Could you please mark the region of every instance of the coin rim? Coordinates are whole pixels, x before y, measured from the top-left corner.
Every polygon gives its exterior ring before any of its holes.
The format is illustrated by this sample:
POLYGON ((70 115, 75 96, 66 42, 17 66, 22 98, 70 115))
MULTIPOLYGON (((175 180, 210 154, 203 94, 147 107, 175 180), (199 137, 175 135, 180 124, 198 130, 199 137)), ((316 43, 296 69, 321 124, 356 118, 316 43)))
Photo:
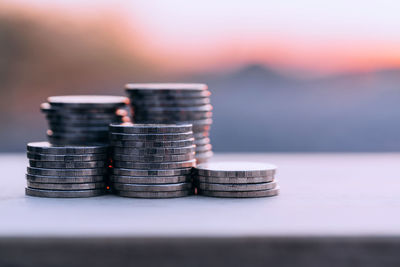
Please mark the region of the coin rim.
POLYGON ((25 194, 28 196, 38 197, 55 198, 78 198, 93 197, 103 195, 105 192, 105 190, 101 189, 75 190, 63 190, 65 191, 57 190, 51 190, 35 189, 27 187, 25 189, 25 194))
POLYGON ((276 188, 267 190, 249 191, 215 191, 199 190, 197 191, 199 195, 210 197, 231 198, 254 198, 269 197, 278 196, 280 193, 280 188, 278 185, 276 188))

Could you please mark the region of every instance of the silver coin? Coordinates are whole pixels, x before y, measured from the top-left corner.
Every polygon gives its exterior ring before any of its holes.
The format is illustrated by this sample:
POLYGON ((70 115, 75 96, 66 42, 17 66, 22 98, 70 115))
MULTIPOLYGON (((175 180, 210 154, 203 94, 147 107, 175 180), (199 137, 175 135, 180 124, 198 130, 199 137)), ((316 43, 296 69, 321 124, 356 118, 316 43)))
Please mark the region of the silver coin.
POLYGON ((172 112, 187 113, 206 112, 212 111, 213 110, 213 106, 211 104, 207 104, 207 105, 192 107, 147 107, 142 110, 154 112, 169 112, 174 113, 172 112))
POLYGON ((94 138, 96 137, 78 138, 56 138, 48 136, 47 138, 49 142, 50 142, 55 145, 91 145, 104 144, 108 144, 109 140, 105 137, 100 137, 94 138))
POLYGON ((189 139, 193 138, 193 133, 191 132, 185 132, 187 133, 167 134, 129 134, 115 133, 111 133, 110 136, 111 140, 124 141, 140 141, 144 142, 149 141, 180 141, 189 139))
POLYGON ((128 111, 127 111, 123 109, 117 109, 119 110, 113 109, 95 112, 87 112, 87 110, 86 109, 82 110, 71 110, 63 108, 59 108, 57 109, 42 109, 43 113, 47 115, 45 116, 60 118, 65 119, 88 120, 96 119, 105 120, 114 119, 115 117, 119 117, 128 116, 128 111))
POLYGON ((117 116, 113 118, 107 119, 86 119, 88 120, 80 119, 71 119, 52 116, 52 117, 46 115, 46 119, 48 123, 49 128, 63 130, 79 129, 82 131, 87 131, 99 128, 99 130, 104 131, 104 128, 108 128, 108 125, 112 123, 121 123, 125 121, 126 116, 122 117, 117 116))
POLYGON ((250 198, 267 197, 276 196, 279 194, 280 190, 279 186, 275 188, 267 190, 251 191, 222 191, 218 191, 198 190, 198 193, 201 195, 213 197, 234 198, 250 198))
POLYGON ((150 107, 191 107, 200 106, 208 104, 210 104, 210 99, 208 98, 189 98, 185 99, 185 98, 172 99, 168 99, 146 98, 141 98, 139 99, 133 98, 132 97, 131 102, 133 106, 150 107))
MULTIPOLYGON (((182 120, 175 123, 182 124, 192 124, 192 129, 194 129, 198 126, 199 126, 203 127, 201 126, 208 125, 208 126, 212 125, 213 121, 212 119, 204 119, 200 120, 182 120)), ((151 122, 147 120, 142 121, 144 122, 139 122, 144 124, 151 123, 151 122)), ((136 119, 135 117, 135 123, 139 123, 136 119)), ((154 122, 157 124, 160 122, 154 122)), ((172 122, 168 122, 169 125, 172 122)), ((195 132, 194 130, 193 132, 195 132)))
POLYGON ((46 112, 45 116, 48 121, 61 121, 67 123, 75 124, 80 123, 91 123, 96 122, 97 124, 102 123, 106 123, 111 121, 117 121, 124 117, 128 116, 127 115, 123 116, 122 115, 110 114, 100 114, 96 113, 90 114, 85 114, 85 113, 81 115, 80 113, 76 114, 72 113, 67 115, 65 115, 61 113, 50 113, 46 112))
POLYGON ((98 139, 54 139, 50 137, 48 137, 48 139, 52 144, 57 145, 100 145, 104 145, 108 144, 108 140, 106 138, 98 139))
POLYGON ((117 161, 113 162, 113 166, 117 168, 146 169, 174 169, 187 168, 194 167, 196 163, 195 160, 189 160, 191 161, 175 162, 151 163, 133 162, 121 161, 117 161))
POLYGON ((90 183, 103 182, 106 180, 106 176, 102 175, 85 176, 79 177, 71 177, 49 176, 44 176, 38 175, 26 174, 26 179, 31 182, 40 183, 59 183, 63 184, 70 183, 68 184, 90 183))
POLYGON ((60 134, 61 135, 68 135, 66 136, 75 135, 87 135, 91 136, 93 135, 100 136, 104 136, 109 134, 109 131, 107 126, 99 127, 75 127, 77 126, 71 127, 65 127, 63 126, 59 127, 49 126, 50 130, 56 135, 60 134))
POLYGON ((196 158, 196 163, 197 165, 202 164, 204 164, 210 161, 210 158, 199 158, 201 159, 196 158))
POLYGON ((211 143, 210 138, 206 137, 208 138, 195 139, 194 142, 194 144, 197 146, 206 145, 210 143, 210 141, 211 143))
POLYGON ((191 123, 193 128, 198 127, 196 126, 212 125, 213 121, 212 119, 206 119, 202 120, 195 120, 188 122, 180 122, 183 123, 191 123))
POLYGON ((177 121, 173 123, 178 123, 179 121, 194 120, 200 120, 205 119, 212 118, 213 113, 211 112, 195 113, 181 113, 175 112, 177 113, 169 112, 155 112, 145 111, 137 112, 135 110, 134 115, 134 120, 138 119, 142 120, 173 121, 177 121))
POLYGON ((164 89, 166 90, 132 90, 126 91, 130 99, 144 99, 148 100, 153 99, 165 99, 169 100, 184 99, 189 99, 210 98, 211 94, 209 90, 173 90, 164 89))
POLYGON ((187 113, 171 113, 163 112, 155 113, 157 112, 139 111, 135 111, 133 115, 134 120, 137 118, 141 120, 158 120, 173 121, 177 121, 173 124, 179 123, 181 121, 190 121, 207 119, 212 118, 213 114, 212 112, 196 113, 191 114, 187 113))
POLYGON ((200 161, 204 160, 208 160, 208 159, 212 158, 213 154, 213 152, 211 151, 207 151, 209 152, 205 152, 197 153, 196 151, 196 160, 200 161))
POLYGON ((102 154, 96 154, 76 155, 60 155, 44 154, 28 152, 27 153, 28 160, 29 159, 41 161, 92 161, 107 160, 108 158, 107 154, 106 153, 102 154))
POLYGON ((146 88, 137 88, 136 85, 128 84, 126 87, 126 91, 131 99, 136 99, 147 98, 145 99, 154 98, 161 98, 174 99, 185 98, 183 99, 192 98, 203 98, 211 96, 211 92, 207 90, 207 86, 203 84, 156 84, 158 85, 152 84, 151 87, 145 84, 146 88), (135 86, 136 88, 132 87, 135 86))
POLYGON ((66 144, 68 145, 69 143, 67 142, 71 142, 71 146, 73 144, 77 144, 76 142, 80 142, 78 144, 81 144, 87 141, 88 142, 91 144, 98 142, 99 143, 103 143, 108 142, 108 140, 107 136, 103 135, 104 136, 87 136, 79 135, 81 136, 71 137, 61 137, 47 136, 48 141, 54 144, 59 144, 61 143, 62 145, 66 144))
POLYGON ((48 190, 40 189, 26 188, 25 191, 26 195, 31 196, 39 197, 58 198, 75 198, 88 197, 92 197, 101 195, 105 193, 105 190, 101 189, 79 190, 62 191, 58 190, 48 190))
POLYGON ((83 169, 98 168, 105 167, 108 165, 106 161, 84 161, 80 162, 74 161, 66 162, 68 161, 61 162, 63 161, 43 161, 29 160, 29 163, 30 167, 41 168, 56 169, 60 169, 64 168, 69 169, 73 168, 74 169, 83 169))
POLYGON ((83 108, 81 107, 96 108, 117 107, 127 105, 129 102, 128 98, 119 96, 115 96, 93 95, 67 95, 63 96, 52 96, 47 99, 51 106, 58 107, 64 106, 69 107, 76 107, 83 108))
POLYGON ((176 125, 170 124, 142 124, 124 123, 122 124, 111 124, 109 127, 111 132, 115 133, 134 134, 175 134, 191 132, 192 130, 192 124, 174 124, 176 125))
POLYGON ((170 170, 160 169, 132 169, 116 168, 112 168, 111 171, 115 176, 136 176, 140 177, 145 176, 186 176, 190 174, 191 174, 192 168, 168 169, 170 170))
POLYGON ((65 119, 67 120, 59 119, 47 119, 48 124, 49 128, 58 130, 63 131, 82 131, 84 132, 97 130, 95 131, 104 131, 109 130, 108 126, 115 121, 117 121, 117 123, 120 123, 124 117, 120 117, 113 120, 71 120, 65 119))
POLYGON ((203 131, 205 132, 200 132, 196 133, 193 135, 195 139, 209 138, 210 133, 207 131, 203 131))
POLYGON ((165 101, 174 102, 180 102, 188 100, 203 100, 210 99, 211 91, 196 92, 178 93, 170 91, 159 92, 147 94, 137 91, 138 92, 127 93, 130 100, 131 107, 133 107, 142 105, 141 101, 160 103, 165 101))
POLYGON ((86 113, 76 112, 78 113, 72 112, 65 112, 57 110, 49 110, 45 112, 46 116, 46 118, 52 119, 65 120, 83 120, 81 121, 88 120, 112 120, 128 115, 117 115, 115 111, 111 113, 86 113))
POLYGON ((206 164, 198 165, 194 170, 195 173, 202 176, 225 177, 256 177, 274 175, 276 171, 277 167, 275 165, 264 163, 250 162, 232 161, 230 162, 211 162, 206 164))
POLYGON ((80 106, 82 105, 74 106, 61 106, 53 105, 49 103, 45 102, 40 105, 40 109, 43 113, 47 113, 48 111, 53 112, 55 112, 65 114, 78 114, 82 115, 87 114, 87 115, 98 114, 113 114, 122 115, 126 114, 128 106, 124 104, 120 106, 80 106))
POLYGON ((57 132, 52 130, 48 130, 47 132, 47 136, 56 139, 67 139, 71 138, 72 139, 80 139, 101 138, 105 137, 107 138, 109 134, 108 131, 102 132, 82 133, 75 133, 57 132))
POLYGON ((166 89, 144 90, 136 89, 134 90, 125 90, 131 102, 129 103, 134 105, 135 101, 144 100, 150 101, 151 100, 157 101, 170 100, 170 101, 177 100, 197 99, 201 99, 210 98, 212 92, 208 90, 188 90, 166 89))
POLYGON ((124 176, 111 175, 110 180, 115 183, 141 184, 171 184, 188 182, 192 181, 190 175, 174 176, 124 176))
POLYGON ((113 153, 129 155, 136 155, 140 156, 147 155, 175 155, 190 154, 194 152, 197 148, 193 145, 192 146, 177 148, 141 148, 119 147, 113 147, 112 149, 113 153))
POLYGON ((265 183, 271 182, 275 179, 273 175, 256 177, 222 177, 202 176, 194 175, 194 179, 198 182, 204 183, 208 183, 229 184, 246 184, 265 183))
POLYGON ((115 117, 114 119, 110 120, 99 119, 85 120, 79 120, 75 119, 73 120, 50 118, 46 118, 49 126, 51 128, 73 128, 78 127, 76 128, 87 127, 107 127, 112 123, 122 123, 126 121, 127 116, 123 116, 125 117, 115 117))
POLYGON ((47 176, 66 177, 77 177, 88 176, 99 175, 103 175, 107 174, 108 170, 107 168, 103 168, 83 169, 51 169, 41 168, 27 167, 27 173, 33 175, 47 176))
POLYGON ((186 161, 191 160, 195 158, 195 153, 193 152, 194 153, 189 153, 181 155, 162 155, 164 156, 151 155, 139 156, 135 155, 113 154, 112 157, 114 161, 123 161, 144 162, 154 163, 159 162, 173 162, 186 161))
POLYGON ((38 189, 51 190, 77 190, 98 189, 105 189, 105 183, 81 183, 77 184, 69 183, 64 184, 60 183, 40 183, 32 182, 28 180, 26 185, 30 188, 38 189))
POLYGON ((163 119, 172 119, 184 121, 187 120, 187 121, 196 120, 203 120, 212 118, 213 113, 210 111, 203 111, 195 112, 174 110, 164 111, 158 110, 160 111, 152 110, 151 110, 145 107, 140 107, 135 108, 133 113, 134 117, 136 117, 147 118, 145 117, 151 118, 153 117, 163 119))
POLYGON ((201 183, 197 183, 197 187, 202 190, 215 191, 256 191, 273 189, 277 186, 276 182, 261 183, 253 184, 227 184, 209 183, 205 183, 199 182, 201 183))
POLYGON ((208 152, 212 150, 212 146, 211 144, 208 144, 204 145, 196 146, 195 150, 197 154, 198 153, 203 153, 208 152))
POLYGON ((189 138, 191 139, 176 141, 150 141, 146 142, 138 141, 125 141, 111 140, 111 145, 118 147, 124 147, 145 148, 177 148, 186 147, 194 145, 194 138, 189 138))
POLYGON ((156 123, 167 124, 175 124, 180 122, 182 120, 176 119, 174 119, 162 117, 155 118, 157 117, 143 116, 133 116, 132 120, 137 123, 148 123, 152 124, 156 123))
POLYGON ((150 192, 162 192, 179 191, 188 190, 192 188, 192 184, 191 183, 187 183, 165 184, 131 184, 117 183, 113 183, 113 188, 118 191, 129 191, 150 192))
POLYGON ((88 154, 92 154, 107 153, 109 149, 109 146, 105 145, 91 146, 56 146, 51 144, 47 142, 32 142, 27 144, 27 149, 29 152, 45 154, 63 155, 88 154))
POLYGON ((185 191, 180 191, 160 192, 148 192, 128 191, 116 191, 116 194, 123 197, 142 198, 153 198, 157 199, 166 198, 172 198, 183 197, 188 196, 192 194, 192 190, 183 190, 185 191))
POLYGON ((102 136, 98 137, 75 138, 69 137, 71 138, 55 138, 51 136, 47 136, 47 138, 52 144, 61 146, 84 145, 104 145, 108 144, 109 141, 107 137, 102 136))
POLYGON ((135 90, 150 91, 171 90, 192 91, 203 91, 208 89, 208 86, 206 84, 196 83, 129 83, 125 85, 125 89, 129 92, 135 90))
POLYGON ((196 125, 198 126, 193 126, 192 129, 193 133, 197 133, 208 132, 211 130, 211 125, 196 125))
POLYGON ((55 145, 61 145, 65 146, 76 145, 95 145, 102 144, 104 145, 109 142, 108 138, 109 137, 104 135, 102 136, 84 136, 80 135, 82 136, 70 137, 62 137, 46 136, 49 141, 49 142, 55 145))
POLYGON ((89 136, 84 138, 82 137, 75 137, 77 138, 72 137, 60 138, 56 138, 48 135, 47 139, 50 142, 54 144, 61 145, 85 145, 87 144, 85 142, 89 143, 87 145, 92 144, 104 144, 109 142, 107 137, 105 136, 91 137, 89 136))
POLYGON ((167 90, 154 90, 152 91, 137 90, 133 91, 127 92, 129 98, 132 99, 131 105, 135 105, 138 100, 145 100, 149 101, 152 100, 156 101, 171 100, 198 99, 210 98, 211 92, 207 90, 201 91, 189 91, 167 90))
MULTIPOLYGON (((165 118, 152 118, 144 117, 146 118, 141 118, 138 116, 134 116, 133 120, 135 123, 150 124, 170 124, 189 123, 193 124, 193 132, 196 132, 196 126, 197 122, 202 122, 211 120, 212 122, 212 119, 200 120, 181 120, 165 118)), ((200 124, 198 125, 202 125, 204 124, 200 124)))

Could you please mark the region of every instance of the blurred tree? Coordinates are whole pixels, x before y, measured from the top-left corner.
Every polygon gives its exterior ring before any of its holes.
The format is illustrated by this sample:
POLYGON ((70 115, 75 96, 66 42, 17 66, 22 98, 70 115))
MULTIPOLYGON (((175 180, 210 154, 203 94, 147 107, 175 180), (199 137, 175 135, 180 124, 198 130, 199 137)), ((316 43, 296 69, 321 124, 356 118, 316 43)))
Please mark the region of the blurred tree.
POLYGON ((58 13, 0 6, 0 123, 2 129, 0 135, 3 151, 24 146, 24 141, 30 140, 46 130, 40 121, 45 122, 39 111, 39 104, 44 101, 49 95, 68 94, 109 94, 124 95, 123 86, 128 81, 143 81, 147 79, 157 77, 157 64, 150 61, 143 49, 144 45, 131 29, 118 16, 111 14, 96 18, 73 17, 58 13), (31 129, 30 134, 23 130, 27 127, 31 129))

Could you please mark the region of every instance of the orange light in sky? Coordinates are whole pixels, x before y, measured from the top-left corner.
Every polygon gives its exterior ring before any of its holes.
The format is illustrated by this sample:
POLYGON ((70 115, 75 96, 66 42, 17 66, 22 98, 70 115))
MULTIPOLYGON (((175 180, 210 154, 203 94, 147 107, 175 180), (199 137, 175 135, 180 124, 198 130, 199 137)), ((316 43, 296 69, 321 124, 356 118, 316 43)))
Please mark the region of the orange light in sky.
POLYGON ((280 68, 308 70, 317 73, 327 73, 360 70, 368 70, 389 67, 400 67, 400 36, 398 32, 400 25, 397 12, 400 8, 400 1, 379 1, 357 0, 349 1, 341 0, 326 2, 317 0, 267 1, 255 0, 235 2, 225 0, 217 1, 205 0, 201 1, 157 0, 150 1, 138 0, 131 3, 127 1, 99 2, 71 0, 48 1, 18 0, 19 3, 34 3, 44 9, 55 10, 63 14, 78 14, 79 19, 85 19, 88 15, 101 17, 106 13, 120 14, 121 20, 121 29, 126 30, 125 38, 120 39, 128 46, 132 40, 129 36, 129 29, 134 29, 136 38, 140 37, 140 42, 133 40, 143 46, 139 49, 145 56, 160 64, 168 72, 188 72, 222 70, 240 65, 257 63, 266 64, 280 68))
POLYGON ((217 68, 221 69, 232 68, 236 66, 254 63, 265 64, 282 68, 307 70, 322 74, 326 73, 352 71, 365 71, 382 68, 400 67, 400 43, 394 42, 393 43, 373 40, 336 40, 314 43, 307 40, 297 40, 288 38, 276 39, 270 41, 259 38, 251 40, 229 40, 213 44, 203 44, 180 47, 174 46, 165 46, 161 42, 153 48, 153 55, 167 67, 173 70, 198 71, 205 71, 217 68))

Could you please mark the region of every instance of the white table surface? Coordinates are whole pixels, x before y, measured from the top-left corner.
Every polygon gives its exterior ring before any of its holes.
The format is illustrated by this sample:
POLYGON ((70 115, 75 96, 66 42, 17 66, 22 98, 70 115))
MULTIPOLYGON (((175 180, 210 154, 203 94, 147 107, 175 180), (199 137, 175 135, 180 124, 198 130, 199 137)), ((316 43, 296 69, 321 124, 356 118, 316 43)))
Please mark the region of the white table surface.
POLYGON ((158 200, 124 198, 111 195, 82 199, 50 199, 25 196, 24 192, 27 161, 24 154, 0 154, 1 183, 0 198, 0 237, 71 237, 220 237, 313 236, 400 236, 400 154, 216 154, 215 160, 239 160, 269 162, 278 165, 278 177, 282 192, 278 197, 251 199, 226 199, 195 196, 183 198, 158 200))

